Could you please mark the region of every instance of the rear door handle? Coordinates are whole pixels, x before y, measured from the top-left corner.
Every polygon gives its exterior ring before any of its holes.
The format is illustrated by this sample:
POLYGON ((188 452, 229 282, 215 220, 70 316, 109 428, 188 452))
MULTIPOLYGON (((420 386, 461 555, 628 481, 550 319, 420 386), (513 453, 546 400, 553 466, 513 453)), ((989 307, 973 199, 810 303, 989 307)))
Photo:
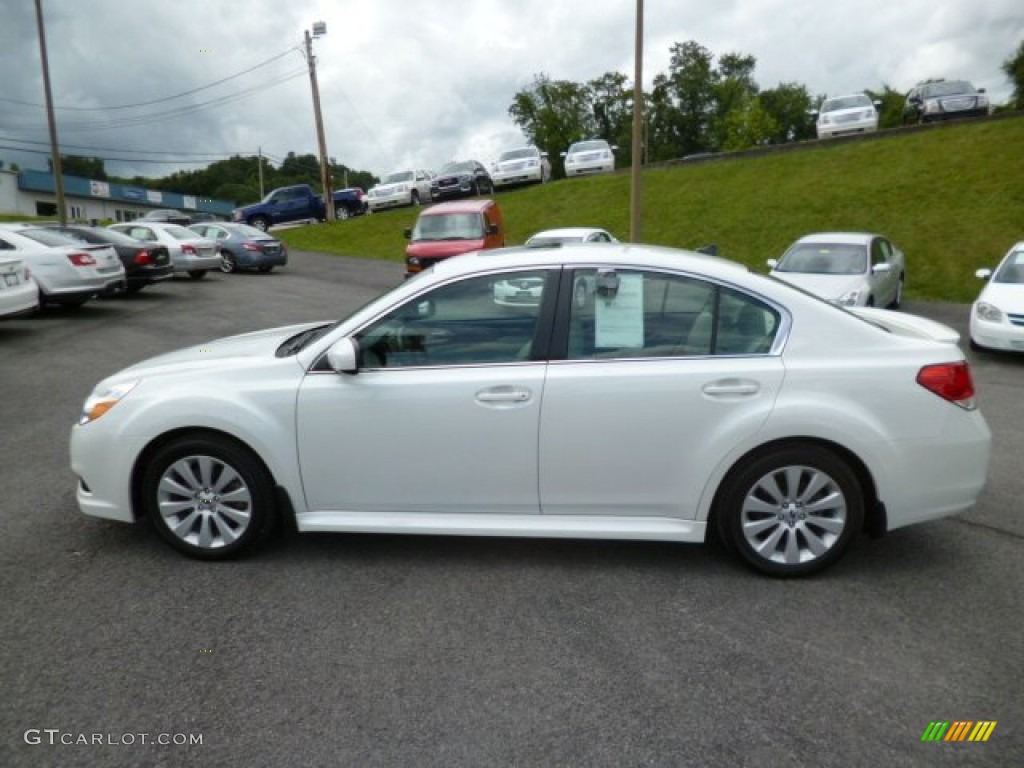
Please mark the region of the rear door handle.
POLYGON ((755 381, 743 379, 725 379, 705 384, 702 390, 706 395, 714 397, 742 397, 756 395, 760 390, 760 385, 755 381))

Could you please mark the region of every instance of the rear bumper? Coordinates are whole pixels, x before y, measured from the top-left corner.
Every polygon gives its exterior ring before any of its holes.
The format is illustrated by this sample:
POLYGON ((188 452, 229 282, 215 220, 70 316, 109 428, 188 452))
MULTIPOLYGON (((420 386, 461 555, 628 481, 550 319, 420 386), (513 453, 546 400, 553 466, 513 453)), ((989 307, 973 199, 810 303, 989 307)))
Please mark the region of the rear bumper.
POLYGON ((189 254, 180 254, 172 255, 173 273, 185 273, 197 270, 212 270, 220 268, 221 260, 219 254, 215 254, 211 256, 200 256, 189 254))
POLYGON ((233 252, 238 267, 283 266, 287 264, 287 252, 283 250, 277 253, 252 252, 243 250, 239 252, 233 252))

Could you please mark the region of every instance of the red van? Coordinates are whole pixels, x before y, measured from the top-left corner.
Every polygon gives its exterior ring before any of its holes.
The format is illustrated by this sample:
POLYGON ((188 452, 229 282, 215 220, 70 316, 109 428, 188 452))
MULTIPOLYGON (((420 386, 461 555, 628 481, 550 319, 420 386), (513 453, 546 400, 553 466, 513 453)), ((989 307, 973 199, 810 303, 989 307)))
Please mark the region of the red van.
POLYGON ((423 210, 413 228, 405 230, 405 236, 410 241, 406 249, 406 277, 419 272, 442 259, 468 252, 503 247, 505 243, 505 233, 502 213, 497 203, 490 199, 472 199, 437 204, 423 210))

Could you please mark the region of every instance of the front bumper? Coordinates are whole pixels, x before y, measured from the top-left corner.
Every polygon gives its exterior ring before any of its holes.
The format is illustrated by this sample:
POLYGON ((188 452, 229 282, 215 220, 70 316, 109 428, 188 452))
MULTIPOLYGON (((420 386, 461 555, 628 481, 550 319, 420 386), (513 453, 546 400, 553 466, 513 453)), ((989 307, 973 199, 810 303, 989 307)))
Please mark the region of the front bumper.
POLYGON ((1024 326, 1019 326, 1006 322, 999 323, 986 321, 978 318, 972 306, 969 328, 970 338, 977 346, 995 350, 1024 352, 1024 326))

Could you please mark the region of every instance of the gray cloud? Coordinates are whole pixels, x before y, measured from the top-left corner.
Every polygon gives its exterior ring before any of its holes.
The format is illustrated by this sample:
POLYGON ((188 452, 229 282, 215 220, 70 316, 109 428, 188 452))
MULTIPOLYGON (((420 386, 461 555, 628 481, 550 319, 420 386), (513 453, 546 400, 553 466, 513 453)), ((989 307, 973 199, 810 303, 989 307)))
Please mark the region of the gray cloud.
MULTIPOLYGON (((380 174, 404 166, 434 167, 457 156, 490 160, 502 146, 522 139, 507 113, 514 94, 541 71, 559 79, 585 81, 617 69, 632 77, 634 4, 625 2, 600 9, 579 0, 390 0, 281 3, 277 0, 44 0, 54 96, 60 107, 103 107, 147 101, 186 91, 241 71, 291 48, 290 54, 243 77, 181 99, 132 110, 58 111, 60 139, 67 153, 183 160, 186 152, 254 152, 258 146, 271 157, 316 151, 310 92, 301 46, 303 30, 323 19, 329 34, 315 41, 329 153, 351 167, 380 174), (203 102, 213 102, 186 114, 152 115, 203 102), (143 155, 168 150, 178 155, 143 155), (69 145, 110 149, 73 149, 69 145)), ((790 81, 805 83, 812 93, 839 93, 889 85, 901 91, 924 77, 967 77, 1003 101, 1011 90, 999 66, 1024 37, 1024 9, 1017 0, 950 0, 939 6, 924 0, 852 0, 838 5, 807 0, 731 0, 711 6, 647 1, 644 67, 646 84, 667 67, 671 43, 694 39, 715 53, 740 52, 757 57, 756 79, 764 89, 790 81)), ((12 102, 43 103, 33 3, 8 1, 0 36, 0 145, 47 150, 44 110, 12 102)), ((163 175, 181 166, 107 161, 109 171, 122 175, 163 175)), ((45 157, 0 148, 0 159, 45 168, 45 157)))

